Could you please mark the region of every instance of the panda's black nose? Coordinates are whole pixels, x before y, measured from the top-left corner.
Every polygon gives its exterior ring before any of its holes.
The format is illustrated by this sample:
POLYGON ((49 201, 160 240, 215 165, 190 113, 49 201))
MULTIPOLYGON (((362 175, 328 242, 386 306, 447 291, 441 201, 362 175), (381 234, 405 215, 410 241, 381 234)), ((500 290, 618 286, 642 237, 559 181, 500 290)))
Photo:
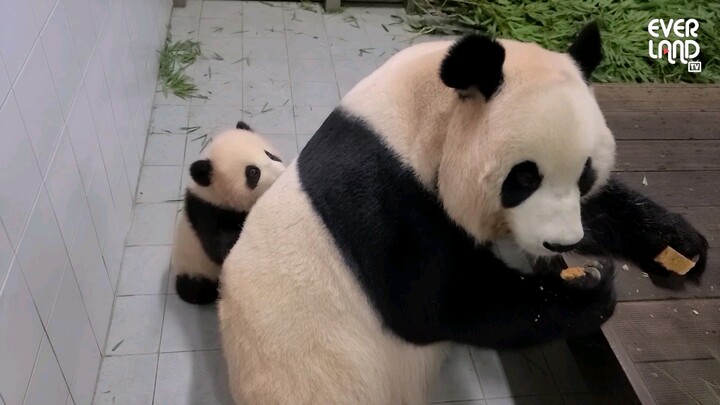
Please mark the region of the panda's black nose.
POLYGON ((545 248, 551 251, 558 253, 562 253, 570 251, 574 249, 579 243, 580 242, 576 243, 567 245, 545 242, 544 241, 543 245, 545 248))

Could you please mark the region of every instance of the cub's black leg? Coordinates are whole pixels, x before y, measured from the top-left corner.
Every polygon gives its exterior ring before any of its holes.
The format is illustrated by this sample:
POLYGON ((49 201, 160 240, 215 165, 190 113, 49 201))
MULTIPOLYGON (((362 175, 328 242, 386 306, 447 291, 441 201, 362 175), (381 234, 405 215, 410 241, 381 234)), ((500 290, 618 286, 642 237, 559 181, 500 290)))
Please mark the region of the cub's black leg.
POLYGON ((218 298, 218 280, 212 280, 202 277, 191 277, 184 274, 176 276, 176 289, 180 298, 188 303, 202 305, 215 303, 218 298))
POLYGON ((582 214, 585 237, 577 250, 581 253, 618 255, 635 262, 646 271, 661 274, 670 274, 667 270, 654 261, 655 257, 668 246, 697 263, 691 272, 699 275, 703 271, 706 259, 708 245, 706 239, 680 215, 673 213, 646 197, 622 184, 616 178, 612 178, 606 186, 582 205, 582 214))

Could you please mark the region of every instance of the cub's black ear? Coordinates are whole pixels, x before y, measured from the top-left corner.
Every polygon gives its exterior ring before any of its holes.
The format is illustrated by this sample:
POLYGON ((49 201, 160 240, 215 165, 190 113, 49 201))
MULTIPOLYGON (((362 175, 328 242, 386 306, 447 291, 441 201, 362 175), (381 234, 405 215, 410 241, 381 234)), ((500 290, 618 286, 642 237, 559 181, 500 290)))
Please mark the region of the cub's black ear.
POLYGON ((585 26, 580 32, 575 40, 569 48, 568 53, 577 63, 585 79, 588 80, 601 61, 603 56, 602 51, 602 47, 600 31, 597 22, 593 21, 585 26))
POLYGON ((446 86, 456 89, 462 97, 467 97, 478 91, 488 100, 498 89, 503 81, 502 67, 505 59, 505 51, 501 44, 487 36, 476 34, 469 34, 458 40, 449 50, 441 64, 440 73, 441 79, 446 86))
POLYGON ((250 131, 251 129, 249 125, 243 121, 238 121, 237 126, 236 124, 236 129, 246 130, 250 131))
POLYGON ((198 160, 192 163, 190 167, 190 174, 193 180, 199 185, 205 187, 209 186, 211 184, 211 180, 213 168, 212 163, 209 159, 205 159, 201 160, 198 160))

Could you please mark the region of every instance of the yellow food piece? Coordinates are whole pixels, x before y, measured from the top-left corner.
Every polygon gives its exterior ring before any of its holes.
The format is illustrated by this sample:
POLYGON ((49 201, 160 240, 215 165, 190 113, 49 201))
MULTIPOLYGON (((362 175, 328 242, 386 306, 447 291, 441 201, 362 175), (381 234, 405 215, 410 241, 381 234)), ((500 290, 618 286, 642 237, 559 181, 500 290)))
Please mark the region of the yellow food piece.
POLYGON ((656 256, 654 260, 668 270, 676 273, 680 275, 684 275, 695 266, 696 263, 688 259, 668 245, 658 256, 656 256))
POLYGON ((560 275, 563 280, 570 280, 582 277, 586 274, 583 268, 581 267, 571 267, 565 269, 561 271, 560 275))

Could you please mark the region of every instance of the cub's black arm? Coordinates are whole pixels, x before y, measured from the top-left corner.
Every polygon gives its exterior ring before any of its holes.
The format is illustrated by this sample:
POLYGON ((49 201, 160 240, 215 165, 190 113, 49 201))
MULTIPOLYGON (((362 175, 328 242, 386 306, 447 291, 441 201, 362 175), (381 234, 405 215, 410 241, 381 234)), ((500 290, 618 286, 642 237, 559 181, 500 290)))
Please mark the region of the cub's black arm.
POLYGON ((245 212, 238 212, 219 207, 202 200, 188 192, 185 201, 185 209, 189 220, 205 252, 211 260, 217 264, 221 265, 238 239, 247 215, 245 212))

